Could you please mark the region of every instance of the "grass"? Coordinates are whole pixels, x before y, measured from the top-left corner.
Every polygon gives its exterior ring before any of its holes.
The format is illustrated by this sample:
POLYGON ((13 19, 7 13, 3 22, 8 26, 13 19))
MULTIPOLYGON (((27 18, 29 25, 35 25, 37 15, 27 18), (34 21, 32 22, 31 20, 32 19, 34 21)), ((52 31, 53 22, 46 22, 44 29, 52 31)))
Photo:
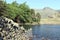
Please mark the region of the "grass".
POLYGON ((60 18, 48 18, 44 19, 41 19, 40 23, 43 24, 60 24, 60 18))

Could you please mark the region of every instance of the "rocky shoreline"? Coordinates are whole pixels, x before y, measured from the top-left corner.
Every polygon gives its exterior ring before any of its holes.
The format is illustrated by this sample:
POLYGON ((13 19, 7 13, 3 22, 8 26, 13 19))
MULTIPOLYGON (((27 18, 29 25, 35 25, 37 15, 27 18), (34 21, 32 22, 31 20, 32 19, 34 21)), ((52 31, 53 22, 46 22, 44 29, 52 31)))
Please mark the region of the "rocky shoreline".
POLYGON ((14 22, 14 21, 5 17, 0 17, 0 39, 3 40, 29 40, 29 38, 32 34, 29 36, 27 34, 31 33, 27 31, 29 30, 26 30, 22 27, 24 26, 19 26, 19 24, 14 22))

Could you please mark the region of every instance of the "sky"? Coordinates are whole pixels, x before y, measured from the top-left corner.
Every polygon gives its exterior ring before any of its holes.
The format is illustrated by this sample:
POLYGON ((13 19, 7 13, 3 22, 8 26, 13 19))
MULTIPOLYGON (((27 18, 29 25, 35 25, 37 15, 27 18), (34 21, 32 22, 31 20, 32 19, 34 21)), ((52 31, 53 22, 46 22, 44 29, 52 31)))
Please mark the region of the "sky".
MULTIPOLYGON (((28 4, 30 8, 37 9, 43 9, 45 7, 49 7, 53 9, 57 9, 55 10, 60 9, 60 0, 16 0, 17 2, 18 3, 20 4, 21 3, 27 2, 27 6, 28 4)), ((14 0, 6 0, 7 3, 12 3, 10 2, 16 1, 14 0)))

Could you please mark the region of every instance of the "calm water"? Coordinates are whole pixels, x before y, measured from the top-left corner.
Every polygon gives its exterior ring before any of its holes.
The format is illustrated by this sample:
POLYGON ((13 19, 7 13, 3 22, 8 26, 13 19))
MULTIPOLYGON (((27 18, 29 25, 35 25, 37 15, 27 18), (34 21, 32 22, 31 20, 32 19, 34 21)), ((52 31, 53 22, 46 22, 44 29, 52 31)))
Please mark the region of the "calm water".
POLYGON ((42 25, 36 25, 32 27, 33 31, 32 29, 33 36, 33 40, 44 40, 42 39, 49 40, 60 40, 60 25, 58 24, 59 25, 48 24, 44 24, 42 25))

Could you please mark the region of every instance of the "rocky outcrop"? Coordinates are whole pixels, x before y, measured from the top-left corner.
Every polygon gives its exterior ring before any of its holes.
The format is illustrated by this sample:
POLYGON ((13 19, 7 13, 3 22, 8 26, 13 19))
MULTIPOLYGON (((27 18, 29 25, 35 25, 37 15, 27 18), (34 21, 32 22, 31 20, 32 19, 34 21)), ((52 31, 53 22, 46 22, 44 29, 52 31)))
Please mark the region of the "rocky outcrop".
POLYGON ((14 22, 12 22, 14 21, 5 17, 0 17, 0 39, 3 40, 29 40, 28 35, 26 35, 25 30, 23 27, 19 26, 19 24, 14 22))

